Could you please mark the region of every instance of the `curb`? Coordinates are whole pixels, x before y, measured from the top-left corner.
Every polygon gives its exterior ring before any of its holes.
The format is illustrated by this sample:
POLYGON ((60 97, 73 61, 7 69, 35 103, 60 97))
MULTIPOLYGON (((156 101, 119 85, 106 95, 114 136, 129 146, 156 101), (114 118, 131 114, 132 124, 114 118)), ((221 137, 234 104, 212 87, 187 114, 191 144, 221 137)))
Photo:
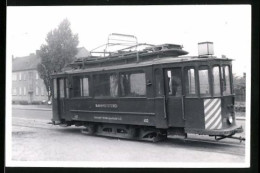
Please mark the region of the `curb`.
POLYGON ((52 109, 44 108, 14 108, 14 107, 11 109, 15 109, 26 110, 37 110, 48 111, 52 111, 52 109))

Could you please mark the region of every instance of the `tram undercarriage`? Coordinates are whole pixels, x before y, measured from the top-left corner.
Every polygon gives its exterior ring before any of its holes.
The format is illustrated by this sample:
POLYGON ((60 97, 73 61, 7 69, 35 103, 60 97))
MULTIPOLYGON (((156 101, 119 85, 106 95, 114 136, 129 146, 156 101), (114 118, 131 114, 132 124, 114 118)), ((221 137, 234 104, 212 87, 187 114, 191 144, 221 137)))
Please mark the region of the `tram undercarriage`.
POLYGON ((84 127, 85 128, 81 129, 81 133, 88 135, 93 135, 110 137, 126 139, 145 141, 156 142, 164 140, 166 140, 168 135, 181 137, 185 140, 188 136, 188 132, 191 133, 201 135, 208 135, 215 138, 216 142, 217 141, 227 138, 236 139, 240 141, 240 142, 245 141, 245 138, 241 137, 242 136, 238 137, 232 136, 236 133, 242 132, 244 130, 241 128, 234 129, 228 133, 225 130, 225 133, 220 131, 219 132, 215 131, 216 132, 210 134, 210 131, 206 132, 202 130, 199 130, 200 132, 192 130, 186 130, 185 128, 175 127, 170 128, 166 129, 160 129, 153 127, 142 126, 130 125, 115 124, 101 123, 86 122, 76 121, 70 122, 66 121, 58 125, 65 127, 73 125, 78 126, 84 127))
POLYGON ((142 127, 131 125, 127 125, 107 124, 102 124, 98 123, 98 124, 89 123, 84 125, 84 129, 80 130, 83 134, 92 135, 104 136, 121 138, 148 141, 155 142, 163 140, 167 138, 167 131, 162 129, 157 129, 153 127, 142 127))

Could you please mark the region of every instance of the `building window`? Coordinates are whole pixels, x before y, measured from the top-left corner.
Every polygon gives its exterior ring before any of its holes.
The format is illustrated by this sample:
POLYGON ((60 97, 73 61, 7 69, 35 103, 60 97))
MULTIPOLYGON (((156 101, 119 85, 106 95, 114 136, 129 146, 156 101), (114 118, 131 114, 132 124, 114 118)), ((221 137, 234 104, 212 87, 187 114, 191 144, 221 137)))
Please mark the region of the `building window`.
POLYGON ((185 88, 186 96, 192 96, 196 95, 196 91, 195 78, 195 69, 192 67, 188 67, 187 69, 186 67, 184 71, 185 75, 184 73, 185 83, 185 88))
POLYGON ((24 73, 23 75, 23 79, 25 82, 26 78, 26 73, 24 73))
POLYGON ((26 87, 24 87, 24 95, 26 95, 26 87))
POLYGON ((18 74, 14 73, 12 75, 12 80, 15 81, 17 80, 17 75, 18 74))
POLYGON ((22 95, 22 89, 23 88, 19 87, 19 95, 22 95))
POLYGON ((39 89, 40 88, 36 87, 36 91, 35 95, 38 96, 39 94, 39 89))
POLYGON ((22 73, 20 71, 19 76, 19 80, 22 80, 22 73))
POLYGON ((201 66, 199 70, 199 82, 200 90, 200 94, 204 96, 209 96, 210 94, 209 76, 209 70, 207 66, 201 66))
POLYGON ((94 90, 95 96, 99 97, 100 96, 104 96, 117 97, 118 95, 118 75, 116 74, 100 74, 98 75, 94 75, 94 80, 93 78, 94 84, 94 90))
POLYGON ((29 72, 28 77, 29 80, 32 80, 33 78, 33 72, 29 72))
POLYGON ((41 94, 43 97, 44 93, 44 87, 41 87, 41 94))
POLYGON ((36 79, 39 79, 39 76, 37 71, 36 74, 36 79))
POLYGON ((120 80, 121 96, 145 96, 146 94, 146 80, 145 73, 141 72, 133 73, 126 73, 120 74, 120 80))
POLYGON ((13 88, 13 95, 17 95, 17 89, 15 88, 13 88))
POLYGON ((213 75, 213 92, 214 96, 219 96, 220 94, 220 73, 219 66, 214 66, 212 71, 213 75))

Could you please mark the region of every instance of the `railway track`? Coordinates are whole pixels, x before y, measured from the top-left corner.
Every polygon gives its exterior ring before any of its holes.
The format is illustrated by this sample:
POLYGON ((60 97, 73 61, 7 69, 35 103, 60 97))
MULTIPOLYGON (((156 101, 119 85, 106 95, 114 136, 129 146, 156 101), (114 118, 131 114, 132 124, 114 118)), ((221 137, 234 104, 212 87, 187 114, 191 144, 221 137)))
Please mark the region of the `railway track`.
POLYGON ((236 144, 232 142, 233 143, 228 142, 218 141, 213 140, 199 139, 187 138, 189 139, 183 139, 186 141, 197 142, 206 143, 213 144, 226 145, 231 146, 244 148, 245 146, 244 142, 243 142, 236 144))
MULTIPOLYGON (((52 124, 48 124, 48 121, 36 121, 32 119, 19 118, 15 118, 12 120, 16 120, 12 123, 13 126, 31 128, 37 129, 52 130, 63 129, 63 127, 51 125, 52 124)), ((203 139, 203 137, 199 138, 194 135, 191 135, 191 136, 185 139, 179 139, 186 143, 189 142, 195 144, 202 144, 219 145, 233 147, 245 148, 245 144, 244 142, 240 143, 232 141, 224 142, 226 141, 218 141, 211 139, 203 139)), ((66 129, 70 128, 71 129, 78 129, 80 134, 80 132, 81 128, 77 127, 66 127, 66 129)), ((168 139, 169 140, 174 140, 176 141, 174 137, 169 136, 168 139)))

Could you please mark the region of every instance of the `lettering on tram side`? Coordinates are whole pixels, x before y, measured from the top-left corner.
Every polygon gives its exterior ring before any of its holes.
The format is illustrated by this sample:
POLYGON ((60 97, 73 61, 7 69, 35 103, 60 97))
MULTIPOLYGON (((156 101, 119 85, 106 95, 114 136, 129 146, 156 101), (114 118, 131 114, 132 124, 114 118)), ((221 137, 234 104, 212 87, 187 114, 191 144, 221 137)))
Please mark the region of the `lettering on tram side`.
POLYGON ((122 117, 113 117, 99 116, 94 116, 94 119, 103 120, 109 120, 122 121, 122 117))
POLYGON ((118 108, 118 105, 116 104, 95 104, 95 107, 98 108, 118 108))

